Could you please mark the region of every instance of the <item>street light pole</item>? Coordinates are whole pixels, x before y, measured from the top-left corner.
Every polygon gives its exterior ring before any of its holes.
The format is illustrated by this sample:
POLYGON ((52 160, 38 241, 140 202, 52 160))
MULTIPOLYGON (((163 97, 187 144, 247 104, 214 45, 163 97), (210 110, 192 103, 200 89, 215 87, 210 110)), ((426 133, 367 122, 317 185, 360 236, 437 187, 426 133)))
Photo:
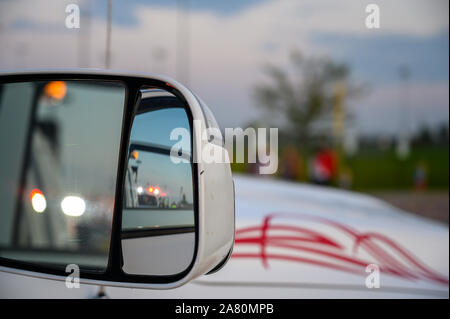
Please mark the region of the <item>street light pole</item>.
POLYGON ((176 76, 178 81, 188 84, 189 82, 189 24, 188 18, 189 0, 177 0, 177 16, 176 51, 176 76))
POLYGON ((111 52, 110 54, 111 46, 111 35, 112 5, 112 0, 108 0, 107 3, 107 22, 106 39, 105 60, 105 68, 108 69, 110 68, 111 52))
POLYGON ((410 120, 409 116, 411 111, 409 107, 409 97, 408 86, 411 73, 409 66, 405 65, 399 66, 398 72, 401 82, 403 86, 401 90, 404 93, 399 95, 401 96, 400 103, 400 115, 399 132, 397 144, 397 155, 403 159, 409 156, 410 150, 410 140, 411 136, 410 127, 410 120))

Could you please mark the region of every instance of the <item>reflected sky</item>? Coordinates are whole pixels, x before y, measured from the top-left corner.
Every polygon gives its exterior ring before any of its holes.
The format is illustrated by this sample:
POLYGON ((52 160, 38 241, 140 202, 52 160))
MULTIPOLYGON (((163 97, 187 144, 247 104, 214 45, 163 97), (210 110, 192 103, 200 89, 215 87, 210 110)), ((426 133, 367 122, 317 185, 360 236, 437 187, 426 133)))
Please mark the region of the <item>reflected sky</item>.
POLYGON ((142 147, 146 145, 154 146, 168 150, 174 145, 179 142, 184 154, 191 154, 190 128, 189 121, 186 112, 183 108, 169 108, 167 109, 161 109, 136 115, 132 126, 130 142, 130 150, 138 150, 138 158, 134 161, 131 157, 129 165, 138 167, 136 186, 141 187, 145 190, 149 187, 160 187, 162 191, 171 203, 180 201, 184 193, 188 202, 193 203, 192 177, 191 166, 189 162, 173 163, 170 158, 169 154, 160 154, 148 151, 142 147), (171 131, 176 128, 182 128, 186 129, 188 139, 170 140, 171 131))
POLYGON ((142 142, 164 146, 170 149, 176 143, 181 142, 181 146, 184 152, 190 153, 190 139, 170 140, 170 135, 173 129, 178 128, 183 128, 190 132, 190 128, 188 118, 185 110, 181 108, 171 108, 169 109, 163 109, 151 112, 140 114, 135 117, 131 133, 130 144, 137 142, 142 142))

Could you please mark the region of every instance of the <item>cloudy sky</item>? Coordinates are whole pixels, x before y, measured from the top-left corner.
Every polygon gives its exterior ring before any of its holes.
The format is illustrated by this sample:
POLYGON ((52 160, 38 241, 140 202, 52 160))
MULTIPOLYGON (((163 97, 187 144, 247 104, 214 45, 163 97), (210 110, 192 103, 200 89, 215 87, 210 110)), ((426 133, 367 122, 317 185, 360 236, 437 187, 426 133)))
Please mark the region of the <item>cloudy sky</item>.
MULTIPOLYGON (((222 127, 236 127, 260 117, 251 95, 255 84, 268 80, 261 69, 268 63, 287 67, 289 54, 295 48, 310 56, 327 56, 337 61, 347 63, 352 69, 352 81, 362 83, 370 88, 365 96, 349 102, 347 106, 355 115, 355 129, 360 133, 396 133, 404 122, 406 108, 411 128, 448 122, 449 110, 449 30, 448 1, 433 0, 359 1, 307 0, 299 1, 279 0, 219 1, 197 0, 182 1, 166 0, 145 1, 141 0, 121 1, 113 0, 111 59, 111 69, 146 71, 167 74, 186 84, 205 100, 214 112, 222 127), (381 28, 367 29, 364 22, 367 15, 365 8, 368 3, 379 4, 381 28), (412 75, 407 85, 400 82, 398 72, 399 66, 408 66, 412 75)), ((0 4, 0 69, 51 67, 88 67, 105 68, 106 21, 107 1, 15 0, 2 0, 0 4), (79 4, 81 11, 81 29, 67 29, 65 25, 65 6, 71 3, 79 4)))

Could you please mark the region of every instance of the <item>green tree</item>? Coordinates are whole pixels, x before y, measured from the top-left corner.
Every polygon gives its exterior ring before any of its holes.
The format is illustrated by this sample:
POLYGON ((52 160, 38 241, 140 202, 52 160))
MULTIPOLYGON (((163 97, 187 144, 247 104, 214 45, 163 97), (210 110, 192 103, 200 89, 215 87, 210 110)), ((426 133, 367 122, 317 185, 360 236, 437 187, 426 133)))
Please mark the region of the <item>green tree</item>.
POLYGON ((346 64, 338 63, 323 57, 304 57, 300 52, 296 51, 290 55, 290 67, 286 70, 277 66, 269 65, 265 68, 265 72, 270 78, 271 82, 258 84, 255 89, 255 98, 257 106, 267 111, 270 119, 265 121, 269 125, 273 125, 274 119, 278 122, 274 125, 279 127, 280 143, 293 143, 301 147, 313 146, 317 141, 329 134, 331 120, 333 103, 335 96, 335 86, 337 82, 345 83, 348 94, 352 95, 358 90, 348 86, 348 79, 351 71, 346 64))

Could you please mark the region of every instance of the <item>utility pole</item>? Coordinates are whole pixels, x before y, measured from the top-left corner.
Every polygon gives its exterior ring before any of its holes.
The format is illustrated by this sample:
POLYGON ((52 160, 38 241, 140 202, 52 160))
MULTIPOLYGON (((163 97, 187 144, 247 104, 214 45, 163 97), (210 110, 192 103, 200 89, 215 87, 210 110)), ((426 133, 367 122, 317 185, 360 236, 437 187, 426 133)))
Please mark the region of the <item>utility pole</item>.
POLYGON ((107 3, 107 20, 106 39, 105 60, 105 69, 109 69, 110 68, 111 58, 111 52, 110 54, 111 46, 111 33, 112 13, 112 0, 108 0, 107 3))
POLYGON ((86 3, 86 8, 83 7, 81 10, 82 23, 80 23, 81 26, 78 32, 78 67, 83 68, 89 67, 90 63, 89 59, 90 51, 91 22, 91 0, 86 3))
POLYGON ((409 81, 411 74, 410 68, 406 65, 399 66, 398 72, 400 79, 401 86, 400 90, 399 109, 399 127, 397 145, 396 151, 399 158, 404 159, 408 157, 410 152, 410 139, 411 135, 410 128, 410 123, 409 92, 409 81))
POLYGON ((177 20, 176 43, 176 74, 177 80, 185 84, 189 84, 189 62, 190 58, 189 53, 189 40, 190 42, 189 33, 189 0, 177 0, 177 20))
POLYGON ((340 147, 342 146, 345 132, 345 105, 346 89, 346 85, 345 80, 340 80, 335 83, 334 91, 335 90, 333 105, 333 119, 332 123, 334 128, 332 129, 335 145, 340 147))

